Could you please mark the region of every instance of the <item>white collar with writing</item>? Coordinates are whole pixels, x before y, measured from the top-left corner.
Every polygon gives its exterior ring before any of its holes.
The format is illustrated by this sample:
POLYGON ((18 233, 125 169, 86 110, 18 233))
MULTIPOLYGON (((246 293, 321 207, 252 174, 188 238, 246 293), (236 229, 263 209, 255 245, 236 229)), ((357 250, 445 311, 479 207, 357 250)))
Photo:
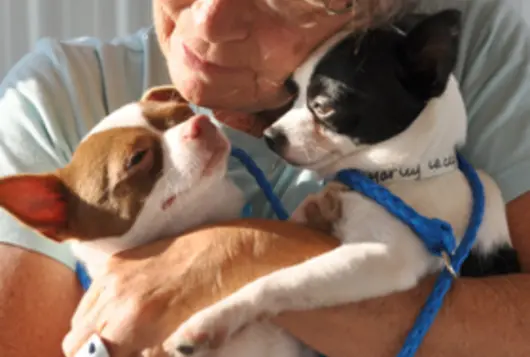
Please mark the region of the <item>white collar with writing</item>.
POLYGON ((379 171, 364 172, 367 176, 379 184, 386 184, 397 181, 406 180, 421 180, 444 174, 458 169, 458 163, 456 154, 453 153, 448 155, 426 160, 423 161, 415 165, 378 170, 379 171))

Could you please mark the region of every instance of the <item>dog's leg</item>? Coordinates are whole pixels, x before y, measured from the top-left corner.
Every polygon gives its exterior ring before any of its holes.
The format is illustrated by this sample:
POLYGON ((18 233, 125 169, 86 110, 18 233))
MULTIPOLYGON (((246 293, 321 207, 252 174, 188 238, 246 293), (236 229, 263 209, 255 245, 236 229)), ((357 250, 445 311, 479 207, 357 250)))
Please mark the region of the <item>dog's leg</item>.
POLYGON ((332 251, 311 259, 301 264, 280 270, 259 279, 245 286, 227 298, 197 313, 182 325, 168 340, 166 346, 177 350, 182 354, 191 355, 201 350, 217 347, 233 334, 249 323, 263 317, 277 314, 283 311, 317 308, 352 302, 410 288, 416 284, 419 273, 415 267, 406 261, 411 257, 406 258, 398 253, 390 252, 387 245, 380 243, 354 243, 341 246, 332 251))

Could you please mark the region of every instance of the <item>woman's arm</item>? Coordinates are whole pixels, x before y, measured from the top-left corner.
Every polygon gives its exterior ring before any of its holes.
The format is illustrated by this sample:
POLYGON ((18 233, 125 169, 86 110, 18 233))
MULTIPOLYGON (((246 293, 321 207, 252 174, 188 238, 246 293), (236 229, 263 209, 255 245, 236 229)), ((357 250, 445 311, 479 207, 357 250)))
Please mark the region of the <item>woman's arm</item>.
POLYGON ((33 356, 62 357, 61 342, 70 327, 70 320, 82 294, 80 286, 73 271, 65 265, 38 253, 31 252, 22 248, 5 244, 0 244, 0 355, 4 356, 19 357, 33 356))
MULTIPOLYGON (((530 355, 530 344, 527 339, 530 334, 530 276, 526 273, 499 277, 478 279, 460 279, 455 281, 452 289, 447 296, 440 312, 420 349, 418 357, 425 356, 500 356, 521 357, 530 355)), ((328 309, 284 314, 276 319, 277 323, 308 344, 330 357, 366 356, 377 357, 396 356, 434 284, 434 278, 429 278, 413 290, 360 303, 328 309)), ((530 192, 507 204, 507 210, 513 242, 520 255, 524 271, 530 271, 530 192)))
MULTIPOLYGON (((530 330, 530 280, 528 275, 512 275, 514 276, 471 280, 463 279, 456 282, 445 300, 442 308, 419 350, 418 357, 500 356, 525 357, 530 355, 530 345, 527 340, 530 330)), ((434 279, 429 279, 415 289, 383 298, 379 298, 353 305, 300 313, 289 313, 277 318, 276 322, 297 337, 329 357, 369 356, 374 357, 395 357, 403 345, 407 334, 413 326, 414 320, 432 289, 434 279)))
MULTIPOLYGON (((173 240, 161 241, 131 250, 116 258, 107 277, 95 282, 83 300, 74 318, 74 325, 66 340, 65 347, 68 356, 72 356, 91 334, 96 332, 105 339, 113 357, 126 355, 131 352, 159 343, 195 312, 217 301, 258 277, 333 249, 338 243, 334 239, 288 222, 257 220, 225 222, 218 226, 202 228, 173 240)), ((530 331, 530 305, 530 280, 526 274, 502 277, 481 279, 460 279, 456 281, 421 349, 421 356, 470 356, 482 350, 486 356, 528 356, 526 338, 530 331)), ((372 357, 395 356, 433 285, 433 279, 429 278, 416 289, 388 297, 330 309, 285 314, 275 319, 277 323, 318 350, 332 357, 368 355, 372 357)), ((511 221, 529 200, 523 199, 510 205, 511 221)), ((528 258, 530 252, 520 252, 528 258)))

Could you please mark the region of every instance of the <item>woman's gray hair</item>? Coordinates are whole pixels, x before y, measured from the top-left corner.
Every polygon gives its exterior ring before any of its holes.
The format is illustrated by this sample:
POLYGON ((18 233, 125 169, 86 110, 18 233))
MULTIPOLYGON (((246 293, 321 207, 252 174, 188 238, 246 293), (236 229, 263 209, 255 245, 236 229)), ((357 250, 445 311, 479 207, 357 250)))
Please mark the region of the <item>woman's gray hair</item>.
POLYGON ((417 0, 316 0, 305 0, 312 3, 319 2, 323 6, 330 15, 338 15, 350 12, 354 15, 350 26, 357 29, 364 29, 388 23, 401 15, 413 9, 417 5, 417 0))

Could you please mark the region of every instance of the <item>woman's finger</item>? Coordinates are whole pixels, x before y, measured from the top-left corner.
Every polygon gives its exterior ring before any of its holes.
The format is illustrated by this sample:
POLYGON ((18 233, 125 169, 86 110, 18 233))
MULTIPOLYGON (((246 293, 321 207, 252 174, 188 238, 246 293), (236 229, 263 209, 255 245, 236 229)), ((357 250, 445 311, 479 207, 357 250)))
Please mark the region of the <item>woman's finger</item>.
MULTIPOLYGON (((124 301, 122 285, 117 282, 117 277, 110 275, 102 279, 93 282, 93 283, 82 298, 76 310, 72 319, 72 325, 74 328, 77 324, 86 325, 94 327, 102 315, 105 309, 110 310, 112 306, 122 306, 121 301, 124 301)), ((128 302, 132 302, 129 298, 128 302)))
POLYGON ((93 334, 81 348, 76 352, 75 357, 111 357, 111 355, 102 339, 96 334, 93 334))
MULTIPOLYGON (((63 340, 62 346, 63 352, 66 357, 75 357, 84 355, 89 357, 93 353, 94 349, 91 345, 91 341, 93 342, 94 339, 99 339, 101 344, 105 346, 106 344, 101 340, 97 331, 92 327, 86 325, 82 327, 80 326, 73 329, 67 334, 63 340)), ((108 351, 106 347, 104 351, 108 351)), ((103 352, 97 352, 101 354, 103 352)))
POLYGON ((95 328, 88 325, 72 329, 67 335, 63 341, 63 351, 66 357, 128 357, 132 355, 136 347, 130 339, 131 334, 131 324, 126 321, 126 319, 121 319, 122 321, 116 324, 106 323, 99 327, 95 328))
MULTIPOLYGON (((113 303, 107 303, 108 300, 103 295, 100 299, 77 325, 73 325, 71 330, 65 338, 63 342, 63 351, 67 357, 78 356, 81 350, 85 351, 83 356, 92 357, 88 353, 92 348, 89 341, 96 334, 103 341, 107 351, 113 357, 127 357, 138 350, 142 349, 142 343, 146 343, 145 338, 146 324, 142 322, 142 317, 145 317, 144 312, 140 304, 136 303, 134 299, 113 303)), ((152 324, 151 327, 156 328, 152 324)))
POLYGON ((97 303, 100 299, 101 294, 105 289, 105 284, 94 281, 90 287, 85 293, 82 297, 80 302, 72 318, 72 324, 76 325, 80 323, 80 321, 85 321, 85 317, 88 313, 92 312, 93 308, 97 303))
POLYGON ((70 357, 128 357, 137 355, 137 353, 133 351, 131 347, 127 345, 120 345, 102 336, 104 334, 102 331, 101 335, 97 333, 89 334, 82 344, 70 350, 64 349, 65 356, 70 357))

